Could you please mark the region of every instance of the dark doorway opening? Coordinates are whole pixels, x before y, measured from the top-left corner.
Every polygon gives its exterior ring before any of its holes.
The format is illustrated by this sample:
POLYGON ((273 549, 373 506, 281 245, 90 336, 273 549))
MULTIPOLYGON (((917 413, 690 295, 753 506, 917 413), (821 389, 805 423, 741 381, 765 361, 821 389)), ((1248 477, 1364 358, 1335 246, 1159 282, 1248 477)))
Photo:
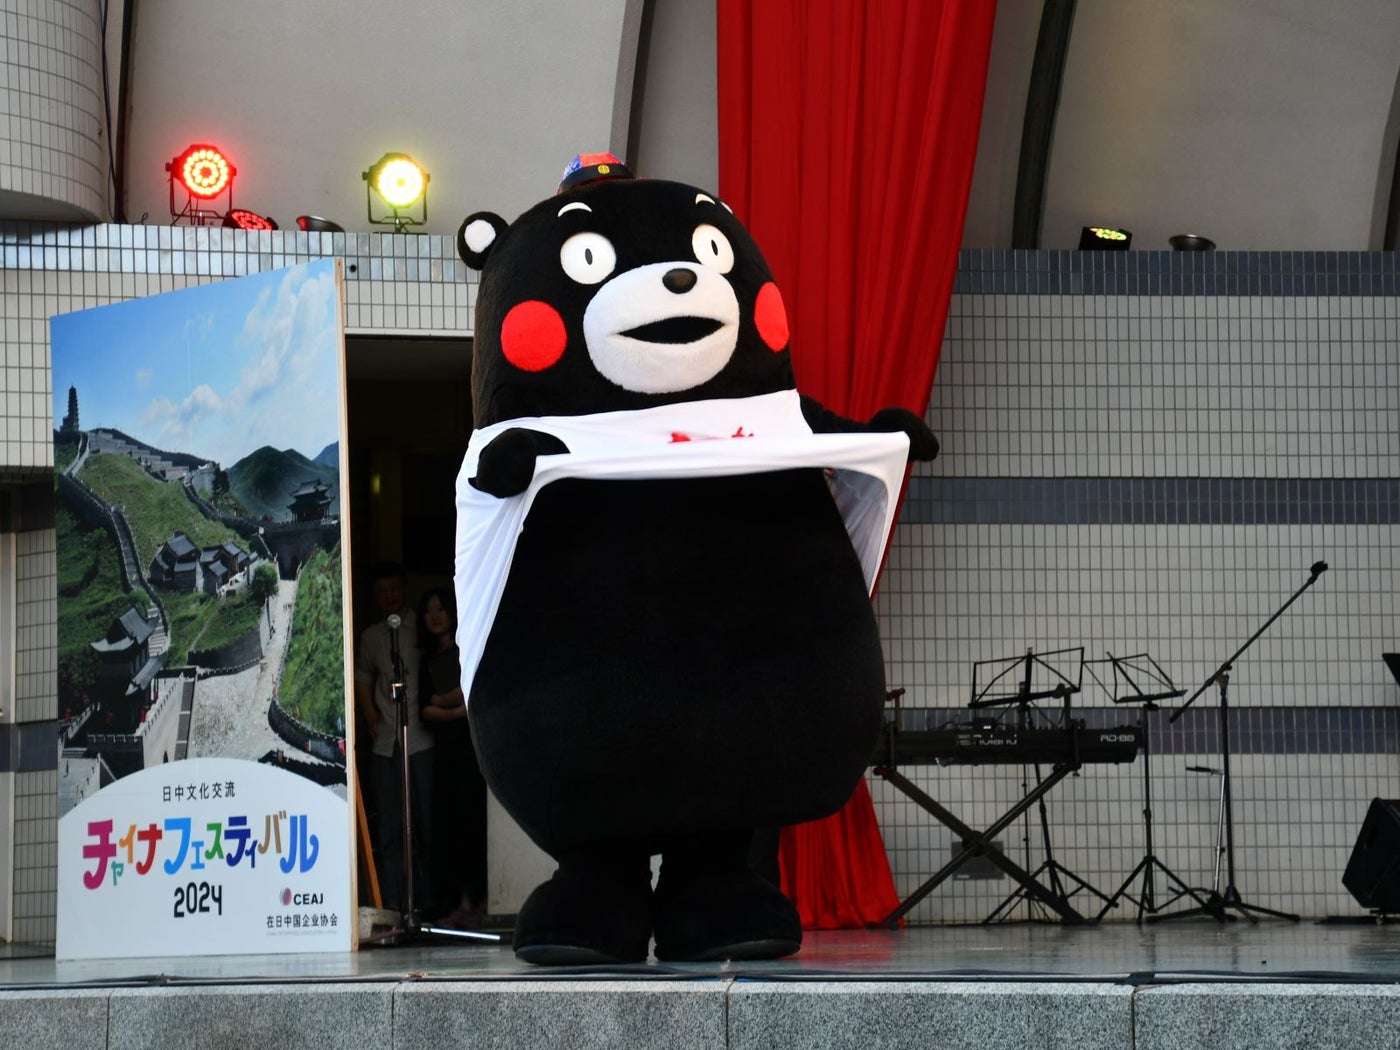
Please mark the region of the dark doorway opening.
POLYGON ((410 601, 432 586, 451 583, 453 565, 456 475, 471 432, 470 377, 471 340, 466 338, 412 338, 371 335, 346 335, 346 356, 349 476, 346 482, 349 505, 352 602, 355 636, 375 617, 366 575, 381 558, 402 563, 408 573, 410 601))

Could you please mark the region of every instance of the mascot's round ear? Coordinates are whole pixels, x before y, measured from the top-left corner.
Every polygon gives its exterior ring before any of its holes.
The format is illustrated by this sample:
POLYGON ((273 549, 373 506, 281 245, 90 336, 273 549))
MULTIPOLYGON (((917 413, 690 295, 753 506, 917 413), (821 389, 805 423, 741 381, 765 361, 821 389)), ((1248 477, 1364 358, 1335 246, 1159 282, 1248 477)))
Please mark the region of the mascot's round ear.
POLYGON ((508 227, 504 219, 492 212, 477 212, 467 217, 459 227, 456 242, 460 256, 469 267, 478 271, 482 269, 491 251, 508 227))

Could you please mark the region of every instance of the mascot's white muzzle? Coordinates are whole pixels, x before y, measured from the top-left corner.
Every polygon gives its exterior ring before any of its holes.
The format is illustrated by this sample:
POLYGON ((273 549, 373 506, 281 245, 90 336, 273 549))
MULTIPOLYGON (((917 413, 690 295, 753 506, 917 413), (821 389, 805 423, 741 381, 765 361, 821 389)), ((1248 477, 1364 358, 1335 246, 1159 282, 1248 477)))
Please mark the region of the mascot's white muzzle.
POLYGON ((627 271, 605 282, 584 311, 583 328, 588 352, 599 374, 625 389, 645 393, 671 393, 691 389, 715 377, 729 361, 737 344, 740 310, 733 288, 725 276, 700 264, 679 261, 651 264, 627 271))

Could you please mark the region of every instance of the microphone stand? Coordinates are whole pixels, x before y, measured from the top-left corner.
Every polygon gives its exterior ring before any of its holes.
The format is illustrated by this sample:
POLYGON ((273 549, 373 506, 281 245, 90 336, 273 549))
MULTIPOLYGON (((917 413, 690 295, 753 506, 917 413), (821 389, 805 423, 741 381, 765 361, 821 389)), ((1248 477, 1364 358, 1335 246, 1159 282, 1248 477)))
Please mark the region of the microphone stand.
POLYGON ((414 887, 413 841, 411 770, 409 750, 409 723, 406 678, 399 640, 399 630, 403 619, 397 614, 391 614, 387 619, 393 675, 390 688, 396 714, 397 739, 400 761, 403 898, 401 902, 400 925, 366 939, 367 942, 390 941, 394 943, 423 942, 438 938, 500 943, 500 934, 455 929, 421 922, 417 910, 414 887))
POLYGON ((1213 888, 1203 904, 1177 913, 1150 915, 1148 921, 1162 921, 1207 914, 1222 923, 1236 918, 1230 912, 1235 911, 1256 923, 1258 914, 1298 922, 1298 915, 1273 910, 1244 902, 1236 884, 1231 781, 1228 692, 1229 677, 1234 663, 1329 567, 1321 560, 1312 565, 1309 577, 1238 650, 1219 667, 1169 718, 1169 724, 1175 723, 1205 690, 1215 684, 1219 690, 1219 718, 1222 765, 1222 820, 1224 828, 1227 883, 1223 895, 1213 888))

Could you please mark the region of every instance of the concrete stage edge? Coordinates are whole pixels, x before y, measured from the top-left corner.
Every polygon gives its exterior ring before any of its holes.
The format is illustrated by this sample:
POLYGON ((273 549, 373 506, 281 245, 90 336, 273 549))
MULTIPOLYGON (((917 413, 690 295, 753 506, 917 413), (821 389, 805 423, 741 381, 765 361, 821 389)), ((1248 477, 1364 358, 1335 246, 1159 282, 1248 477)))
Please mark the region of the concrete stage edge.
POLYGON ((799 956, 765 963, 542 969, 518 964, 507 947, 462 945, 377 947, 340 955, 253 956, 60 962, 33 949, 0 946, 0 1045, 18 1050, 187 1047, 191 1050, 276 1047, 411 1050, 448 1047, 769 1048, 848 1047, 1117 1050, 1175 1050, 1179 1048, 1388 1048, 1400 1046, 1400 927, 1369 922, 1190 922, 1141 926, 1129 922, 1077 928, 1033 923, 810 933, 799 956))

